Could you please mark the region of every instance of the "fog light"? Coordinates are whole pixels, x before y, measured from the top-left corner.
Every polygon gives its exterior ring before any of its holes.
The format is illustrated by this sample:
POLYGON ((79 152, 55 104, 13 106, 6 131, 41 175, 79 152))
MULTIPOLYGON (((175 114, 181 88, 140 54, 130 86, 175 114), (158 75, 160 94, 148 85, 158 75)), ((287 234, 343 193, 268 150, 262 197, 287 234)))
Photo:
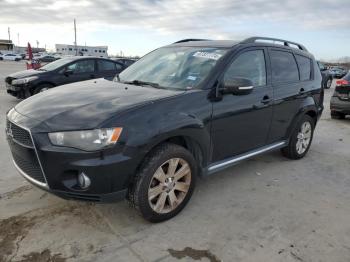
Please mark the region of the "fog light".
POLYGON ((79 185, 82 189, 86 189, 91 185, 91 181, 89 177, 83 172, 82 172, 78 175, 78 179, 79 185))

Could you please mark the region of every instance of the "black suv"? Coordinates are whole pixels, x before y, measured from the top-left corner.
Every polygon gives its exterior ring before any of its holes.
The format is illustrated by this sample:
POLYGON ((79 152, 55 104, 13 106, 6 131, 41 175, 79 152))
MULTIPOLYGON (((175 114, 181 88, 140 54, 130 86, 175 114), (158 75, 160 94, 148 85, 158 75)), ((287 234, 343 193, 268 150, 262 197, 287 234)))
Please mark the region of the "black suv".
POLYGON ((315 126, 323 110, 323 95, 320 70, 314 58, 302 45, 282 40, 254 37, 241 42, 227 41, 181 41, 155 50, 130 66, 112 81, 101 79, 72 84, 36 95, 20 103, 7 113, 7 137, 13 156, 15 166, 24 177, 39 187, 64 198, 95 201, 113 201, 127 197, 148 221, 157 222, 168 219, 179 213, 189 200, 194 189, 196 177, 212 174, 246 159, 277 148, 288 158, 297 159, 304 157, 310 147, 315 126), (269 40, 282 43, 275 44, 269 40))
POLYGON ((90 57, 66 57, 68 58, 63 58, 43 66, 36 70, 26 70, 11 74, 5 79, 7 91, 7 93, 20 99, 25 98, 54 87, 70 83, 103 77, 112 80, 116 74, 117 74, 127 67, 125 65, 109 59, 90 57))

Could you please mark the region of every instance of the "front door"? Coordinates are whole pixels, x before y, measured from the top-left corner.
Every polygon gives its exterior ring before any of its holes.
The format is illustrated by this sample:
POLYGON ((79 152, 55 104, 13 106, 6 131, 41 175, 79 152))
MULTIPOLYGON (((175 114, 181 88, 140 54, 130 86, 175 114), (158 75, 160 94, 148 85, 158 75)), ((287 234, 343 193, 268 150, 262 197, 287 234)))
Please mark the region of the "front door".
POLYGON ((65 69, 61 70, 61 75, 59 79, 59 83, 57 84, 61 85, 75 82, 87 80, 96 78, 97 77, 95 68, 95 59, 85 59, 83 60, 79 60, 72 63, 68 65, 65 69))
POLYGON ((254 88, 250 94, 246 95, 235 95, 229 94, 223 95, 222 100, 217 102, 213 102, 212 131, 212 143, 213 149, 212 154, 212 162, 220 161, 231 157, 254 149, 266 145, 272 117, 272 107, 270 102, 273 98, 273 93, 269 78, 267 73, 266 60, 267 51, 263 48, 254 48, 252 49, 246 49, 234 56, 232 62, 224 73, 222 82, 227 78, 237 78, 237 77, 249 79, 253 82, 254 88))

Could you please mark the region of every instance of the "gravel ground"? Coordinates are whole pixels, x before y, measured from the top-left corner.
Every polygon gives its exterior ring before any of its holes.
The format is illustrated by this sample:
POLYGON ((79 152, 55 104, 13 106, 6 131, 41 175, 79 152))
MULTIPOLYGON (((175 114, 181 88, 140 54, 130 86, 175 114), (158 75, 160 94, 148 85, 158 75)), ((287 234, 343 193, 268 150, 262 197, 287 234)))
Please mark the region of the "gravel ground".
MULTIPOLYGON (((256 157, 224 171, 214 176, 199 180, 193 197, 181 214, 169 221, 159 224, 151 224, 142 220, 134 210, 125 202, 101 205, 63 200, 37 189, 22 179, 13 166, 3 131, 0 134, 0 261, 161 261, 279 261, 283 262, 300 261, 348 262, 350 258, 350 171, 350 119, 342 120, 330 120, 329 101, 333 89, 326 90, 325 111, 318 125, 310 152, 303 160, 291 161, 282 157, 278 151, 256 157)), ((4 92, 3 78, 8 74, 23 69, 24 63, 0 62, 0 130, 4 130, 5 112, 19 101, 4 92)))

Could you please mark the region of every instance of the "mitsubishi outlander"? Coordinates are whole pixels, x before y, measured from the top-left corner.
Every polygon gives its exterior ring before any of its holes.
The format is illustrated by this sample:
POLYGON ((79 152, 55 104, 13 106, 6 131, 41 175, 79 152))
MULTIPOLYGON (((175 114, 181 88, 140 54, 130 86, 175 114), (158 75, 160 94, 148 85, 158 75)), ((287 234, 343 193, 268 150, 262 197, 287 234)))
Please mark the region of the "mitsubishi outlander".
POLYGON ((8 112, 6 131, 15 166, 24 177, 36 186, 64 198, 101 202, 109 202, 126 198, 138 209, 144 218, 152 222, 164 221, 178 214, 184 207, 192 195, 197 177, 216 173, 241 161, 265 152, 280 149, 283 155, 291 159, 302 159, 310 148, 315 127, 323 109, 323 90, 321 86, 322 77, 316 61, 303 45, 284 40, 261 37, 253 37, 240 42, 190 39, 182 40, 149 53, 115 77, 114 81, 99 79, 70 84, 49 90, 24 100, 8 112))

